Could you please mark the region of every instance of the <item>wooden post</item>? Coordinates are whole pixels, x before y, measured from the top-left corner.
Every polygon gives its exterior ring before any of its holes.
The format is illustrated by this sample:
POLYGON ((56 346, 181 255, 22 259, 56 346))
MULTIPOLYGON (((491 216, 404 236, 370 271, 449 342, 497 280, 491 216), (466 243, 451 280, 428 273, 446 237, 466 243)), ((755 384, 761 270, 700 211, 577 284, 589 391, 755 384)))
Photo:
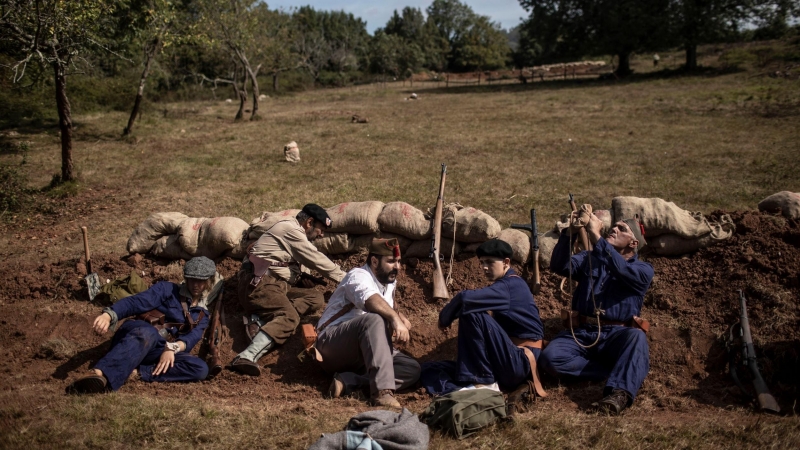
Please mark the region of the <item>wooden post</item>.
POLYGON ((446 88, 449 88, 449 73, 447 73, 446 76, 446 88))

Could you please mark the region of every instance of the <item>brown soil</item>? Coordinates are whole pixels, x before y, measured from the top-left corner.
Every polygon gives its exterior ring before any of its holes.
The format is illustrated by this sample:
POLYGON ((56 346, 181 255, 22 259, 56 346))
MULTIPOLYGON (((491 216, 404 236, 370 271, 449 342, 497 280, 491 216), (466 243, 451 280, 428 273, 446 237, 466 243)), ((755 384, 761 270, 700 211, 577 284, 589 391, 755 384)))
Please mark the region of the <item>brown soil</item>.
MULTIPOLYGON (((656 278, 645 300, 643 315, 651 321, 650 344, 651 370, 634 408, 657 409, 679 413, 704 405, 717 407, 746 402, 729 378, 723 337, 729 325, 739 319, 737 290, 742 289, 747 296, 749 317, 763 375, 784 411, 791 411, 800 389, 800 341, 794 332, 800 324, 800 224, 753 211, 730 213, 738 227, 735 236, 719 245, 682 258, 643 257, 655 267, 656 278)), ((45 386, 36 396, 60 393, 73 378, 85 372, 108 348, 109 336, 97 336, 89 329, 101 306, 89 304, 82 280, 86 273, 83 260, 65 258, 55 262, 33 263, 8 259, 0 276, 0 334, 3 362, 0 366, 0 390, 20 389, 22 379, 45 386)), ((258 398, 289 402, 318 399, 331 379, 312 364, 298 361, 302 341, 298 335, 262 360, 268 374, 252 380, 226 370, 215 379, 201 384, 203 392, 237 405, 258 398)), ((455 329, 444 335, 435 326, 442 303, 430 305, 432 263, 409 259, 398 281, 397 302, 413 323, 412 340, 403 350, 422 361, 451 358, 455 356, 455 329)), ((103 281, 126 275, 135 269, 149 284, 159 280, 180 281, 182 263, 154 260, 147 257, 94 254, 93 267, 103 281)), ((223 322, 227 333, 220 350, 225 363, 246 346, 235 289, 238 261, 226 259, 219 262, 219 271, 226 277, 223 322)), ((544 379, 553 407, 584 409, 601 394, 601 384, 584 383, 563 387, 556 380, 544 379)), ((560 278, 544 270, 541 293, 535 297, 550 337, 560 329, 558 314, 565 301, 559 291, 560 278)), ((451 293, 486 285, 474 259, 462 254, 452 267, 451 293)), ((182 397, 198 393, 196 385, 163 386, 132 380, 122 389, 129 391, 182 397)), ((429 400, 420 389, 402 396, 411 409, 422 410, 429 400)), ((363 256, 355 255, 338 261, 347 269, 362 264, 363 256)), ((335 286, 330 282, 321 289, 328 299, 335 286)), ((303 320, 317 321, 318 314, 303 320)))

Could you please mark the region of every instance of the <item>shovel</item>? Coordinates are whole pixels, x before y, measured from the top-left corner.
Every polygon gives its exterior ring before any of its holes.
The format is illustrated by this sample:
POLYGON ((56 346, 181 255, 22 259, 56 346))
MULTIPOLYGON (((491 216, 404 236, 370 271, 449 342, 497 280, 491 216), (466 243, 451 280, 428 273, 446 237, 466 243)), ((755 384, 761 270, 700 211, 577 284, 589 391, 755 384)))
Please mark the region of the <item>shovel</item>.
POLYGON ((100 291, 100 287, 101 285, 98 274, 92 271, 88 241, 88 232, 87 227, 83 226, 81 229, 83 235, 83 239, 86 261, 86 268, 87 274, 85 278, 90 301, 93 301, 94 299, 100 291))

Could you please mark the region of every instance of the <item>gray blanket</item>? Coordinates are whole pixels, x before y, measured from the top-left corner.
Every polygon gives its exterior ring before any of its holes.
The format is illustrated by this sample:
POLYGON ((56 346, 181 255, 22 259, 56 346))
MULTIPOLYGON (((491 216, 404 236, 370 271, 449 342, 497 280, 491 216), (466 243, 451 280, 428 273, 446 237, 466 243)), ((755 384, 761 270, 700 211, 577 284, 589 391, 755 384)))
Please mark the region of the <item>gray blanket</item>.
POLYGON ((379 450, 424 450, 428 448, 429 434, 427 425, 421 423, 416 415, 404 408, 401 413, 382 410, 368 411, 351 418, 345 430, 337 433, 325 434, 315 443, 310 446, 308 450, 354 450, 358 449, 379 450))

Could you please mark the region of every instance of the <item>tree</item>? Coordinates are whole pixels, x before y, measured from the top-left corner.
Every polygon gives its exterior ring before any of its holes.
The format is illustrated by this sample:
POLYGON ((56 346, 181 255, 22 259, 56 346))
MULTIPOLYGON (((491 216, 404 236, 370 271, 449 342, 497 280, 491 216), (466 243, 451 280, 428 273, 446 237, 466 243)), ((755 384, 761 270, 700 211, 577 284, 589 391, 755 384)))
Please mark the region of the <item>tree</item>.
POLYGON ((748 0, 675 0, 671 6, 671 20, 675 42, 682 44, 685 50, 686 58, 685 69, 690 70, 697 69, 697 46, 704 43, 708 43, 717 41, 730 32, 735 32, 739 23, 747 18, 749 14, 748 0))
MULTIPOLYGON (((404 39, 407 45, 417 47, 409 49, 413 54, 418 48, 419 65, 435 71, 445 70, 447 55, 450 49, 449 43, 440 33, 432 17, 426 18, 419 8, 405 7, 399 15, 396 9, 383 30, 386 35, 396 35, 404 39)), ((416 71, 419 67, 411 67, 411 71, 416 71)))
POLYGON ((14 81, 21 80, 29 63, 35 62, 45 67, 50 67, 54 75, 56 104, 59 120, 62 165, 60 178, 62 182, 73 181, 75 177, 72 155, 72 140, 73 128, 70 103, 67 93, 67 78, 81 61, 85 61, 82 56, 89 47, 100 47, 107 50, 105 33, 115 29, 113 14, 117 5, 114 0, 5 0, 0 8, 0 39, 10 45, 17 59, 13 65, 14 81))

